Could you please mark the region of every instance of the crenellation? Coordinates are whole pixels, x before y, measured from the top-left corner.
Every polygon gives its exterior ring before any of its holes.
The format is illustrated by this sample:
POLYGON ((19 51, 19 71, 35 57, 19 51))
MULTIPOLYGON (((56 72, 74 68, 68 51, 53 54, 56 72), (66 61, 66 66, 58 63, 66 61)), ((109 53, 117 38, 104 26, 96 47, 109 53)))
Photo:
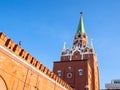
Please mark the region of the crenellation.
POLYGON ((22 49, 19 54, 19 56, 22 56, 24 49, 22 49))
POLYGON ((25 59, 28 53, 27 53, 25 50, 23 54, 24 54, 23 57, 25 61, 27 59, 25 59))
POLYGON ((51 72, 50 75, 51 78, 53 78, 53 72, 51 72))
POLYGON ((36 59, 35 68, 37 65, 38 61, 36 59))
POLYGON ((63 80, 62 85, 63 87, 65 84, 63 80))
POLYGON ((21 57, 21 58, 25 59, 27 55, 27 53, 23 48, 19 54, 21 57))
POLYGON ((55 81, 59 82, 58 81, 59 77, 58 78, 57 76, 55 81))
POLYGON ((41 64, 38 60, 36 67, 39 71, 40 70, 41 64))
POLYGON ((60 80, 60 84, 62 85, 62 80, 60 80))
POLYGON ((58 80, 58 83, 62 82, 61 81, 60 77, 58 80))
POLYGON ((33 58, 28 52, 28 55, 27 62, 28 60, 30 64, 30 60, 33 58))
POLYGON ((28 53, 28 55, 27 53, 28 57, 26 56, 27 57, 26 60, 30 65, 31 63, 31 61, 33 57, 28 53))
POLYGON ((0 45, 4 46, 5 43, 8 39, 8 37, 3 34, 5 33, 1 32, 0 33, 0 45))
POLYGON ((66 82, 64 82, 64 86, 66 89, 66 82))
POLYGON ((45 66, 44 73, 47 74, 48 70, 47 66, 46 68, 45 66))
POLYGON ((25 58, 26 62, 27 61, 29 54, 28 52, 25 58))
POLYGON ((3 32, 0 32, 0 45, 4 47, 6 47, 4 48, 10 51, 17 56, 20 57, 28 63, 30 64, 37 69, 43 72, 45 75, 50 76, 48 77, 52 79, 61 85, 68 88, 71 88, 70 86, 68 87, 68 84, 67 84, 62 80, 55 74, 48 69, 48 68, 43 65, 37 60, 23 49, 17 44, 11 40, 11 39, 6 36, 5 36, 3 32))
POLYGON ((58 77, 55 73, 54 75, 54 80, 57 81, 57 77, 58 77))
POLYGON ((60 77, 59 83, 63 86, 65 87, 62 83, 64 82, 60 77))
POLYGON ((56 74, 53 73, 53 77, 52 77, 55 81, 56 79, 56 74))
POLYGON ((67 88, 69 88, 69 90, 70 90, 70 86, 68 85, 67 84, 67 88))
POLYGON ((67 84, 66 82, 64 87, 67 88, 67 84))
POLYGON ((3 41, 4 37, 4 33, 1 32, 0 35, 0 45, 4 45, 4 39, 3 41))
POLYGON ((0 32, 0 37, 2 40, 5 36, 3 32, 0 32))
POLYGON ((12 41, 11 44, 11 51, 13 51, 14 53, 13 49, 15 46, 17 44, 12 41))
POLYGON ((40 69, 43 73, 44 72, 45 66, 41 65, 40 69))
POLYGON ((47 75, 50 77, 51 72, 52 71, 48 70, 47 75))
POLYGON ((67 84, 66 83, 65 88, 69 88, 67 84))
POLYGON ((55 81, 58 82, 59 78, 58 76, 57 76, 55 81))
POLYGON ((59 84, 59 77, 56 77, 56 80, 59 84))
POLYGON ((6 43, 5 41, 5 46, 9 49, 11 49, 11 45, 12 41, 11 39, 7 39, 6 43))
POLYGON ((34 61, 34 58, 33 56, 30 62, 31 65, 34 61))
POLYGON ((19 45, 16 44, 13 49, 14 50, 16 51, 12 51, 18 56, 21 56, 19 55, 22 49, 19 45))
POLYGON ((5 43, 8 39, 8 38, 5 34, 3 41, 4 40, 5 43))
POLYGON ((64 83, 64 82, 63 79, 61 84, 63 87, 64 83))
POLYGON ((35 68, 36 66, 37 60, 34 58, 32 62, 32 64, 35 68))
POLYGON ((13 52, 16 52, 18 48, 18 47, 17 43, 13 48, 13 52))

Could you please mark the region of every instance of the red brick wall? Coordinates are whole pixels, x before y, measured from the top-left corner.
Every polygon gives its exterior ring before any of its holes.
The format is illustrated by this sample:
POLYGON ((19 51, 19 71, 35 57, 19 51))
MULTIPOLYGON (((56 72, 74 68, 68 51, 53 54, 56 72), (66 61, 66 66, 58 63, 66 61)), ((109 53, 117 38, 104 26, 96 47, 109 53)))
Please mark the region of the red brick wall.
MULTIPOLYGON (((63 60, 56 62, 54 62, 53 72, 57 74, 59 69, 59 72, 61 69, 61 74, 60 78, 61 78, 69 84, 72 85, 70 86, 76 89, 74 90, 85 90, 87 89, 85 88, 86 85, 89 85, 89 89, 88 88, 87 90, 99 90, 100 89, 99 82, 99 73, 97 59, 95 55, 96 54, 84 54, 83 56, 83 60, 81 60, 81 55, 76 52, 75 55, 73 54, 71 62, 70 60, 63 60), (84 70, 83 71, 83 75, 81 76, 79 76, 78 71, 80 69, 84 70), (72 78, 67 78, 67 73, 72 73, 72 78), (72 69, 70 70, 67 68, 72 67, 72 69)), ((61 59, 65 57, 63 55, 61 59)))
POLYGON ((47 68, 39 62, 23 49, 2 33, 0 33, 0 90, 73 90, 70 86, 58 77, 52 72, 47 68))
POLYGON ((54 62, 54 66, 53 69, 54 73, 58 74, 56 73, 58 72, 56 71, 61 70, 61 74, 62 74, 60 78, 61 78, 65 81, 69 83, 67 84, 69 84, 74 88, 76 89, 74 90, 86 90, 84 88, 86 83, 84 82, 86 82, 88 77, 87 76, 87 71, 86 73, 87 69, 87 61, 86 60, 82 61, 81 62, 79 61, 72 61, 58 62, 54 62), (77 70, 82 69, 83 71, 83 75, 81 76, 79 76, 79 71, 77 70), (72 73, 72 78, 67 78, 67 74, 70 73, 72 73), (71 69, 68 68, 71 67, 71 69))

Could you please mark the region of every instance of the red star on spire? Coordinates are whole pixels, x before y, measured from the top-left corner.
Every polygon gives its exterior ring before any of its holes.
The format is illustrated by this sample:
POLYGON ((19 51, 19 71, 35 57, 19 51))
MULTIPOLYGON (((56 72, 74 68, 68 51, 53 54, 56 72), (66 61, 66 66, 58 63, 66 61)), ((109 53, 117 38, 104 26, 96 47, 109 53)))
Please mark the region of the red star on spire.
POLYGON ((81 10, 80 14, 82 15, 83 13, 81 10))

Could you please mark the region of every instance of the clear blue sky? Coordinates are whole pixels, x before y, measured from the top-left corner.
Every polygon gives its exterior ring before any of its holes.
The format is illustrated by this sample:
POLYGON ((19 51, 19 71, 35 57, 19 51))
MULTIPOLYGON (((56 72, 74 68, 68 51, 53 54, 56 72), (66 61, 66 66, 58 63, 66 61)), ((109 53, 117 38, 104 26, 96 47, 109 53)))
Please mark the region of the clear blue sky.
POLYGON ((4 32, 5 34, 11 38, 17 43, 22 40, 22 48, 23 48, 30 53, 51 70, 52 70, 54 60, 55 61, 59 61, 64 41, 68 42, 67 43, 67 48, 71 47, 73 40, 73 38, 77 29, 77 27, 80 15, 79 12, 82 11, 84 12, 83 16, 85 25, 85 27, 89 40, 92 38, 95 40, 93 42, 98 58, 100 74, 100 80, 101 88, 104 88, 104 84, 110 82, 112 78, 113 79, 120 79, 120 70, 119 72, 120 64, 120 57, 119 59, 120 53, 120 0, 0 0, 0 31, 4 32))

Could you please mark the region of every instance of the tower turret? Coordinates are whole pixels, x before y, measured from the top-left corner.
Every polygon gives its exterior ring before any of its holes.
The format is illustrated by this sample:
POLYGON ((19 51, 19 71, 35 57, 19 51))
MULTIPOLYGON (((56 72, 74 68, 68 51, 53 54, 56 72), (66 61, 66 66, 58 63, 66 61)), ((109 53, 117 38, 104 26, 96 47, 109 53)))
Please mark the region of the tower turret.
POLYGON ((87 35, 85 31, 83 19, 82 15, 82 11, 80 14, 80 18, 78 26, 77 31, 75 34, 73 43, 71 48, 69 49, 64 46, 63 51, 62 49, 61 59, 60 61, 54 62, 54 66, 53 69, 54 73, 55 73, 61 78, 65 81, 72 87, 76 90, 100 90, 99 83, 99 73, 97 60, 96 56, 94 52, 94 48, 92 43, 92 39, 90 44, 89 46, 87 35))

